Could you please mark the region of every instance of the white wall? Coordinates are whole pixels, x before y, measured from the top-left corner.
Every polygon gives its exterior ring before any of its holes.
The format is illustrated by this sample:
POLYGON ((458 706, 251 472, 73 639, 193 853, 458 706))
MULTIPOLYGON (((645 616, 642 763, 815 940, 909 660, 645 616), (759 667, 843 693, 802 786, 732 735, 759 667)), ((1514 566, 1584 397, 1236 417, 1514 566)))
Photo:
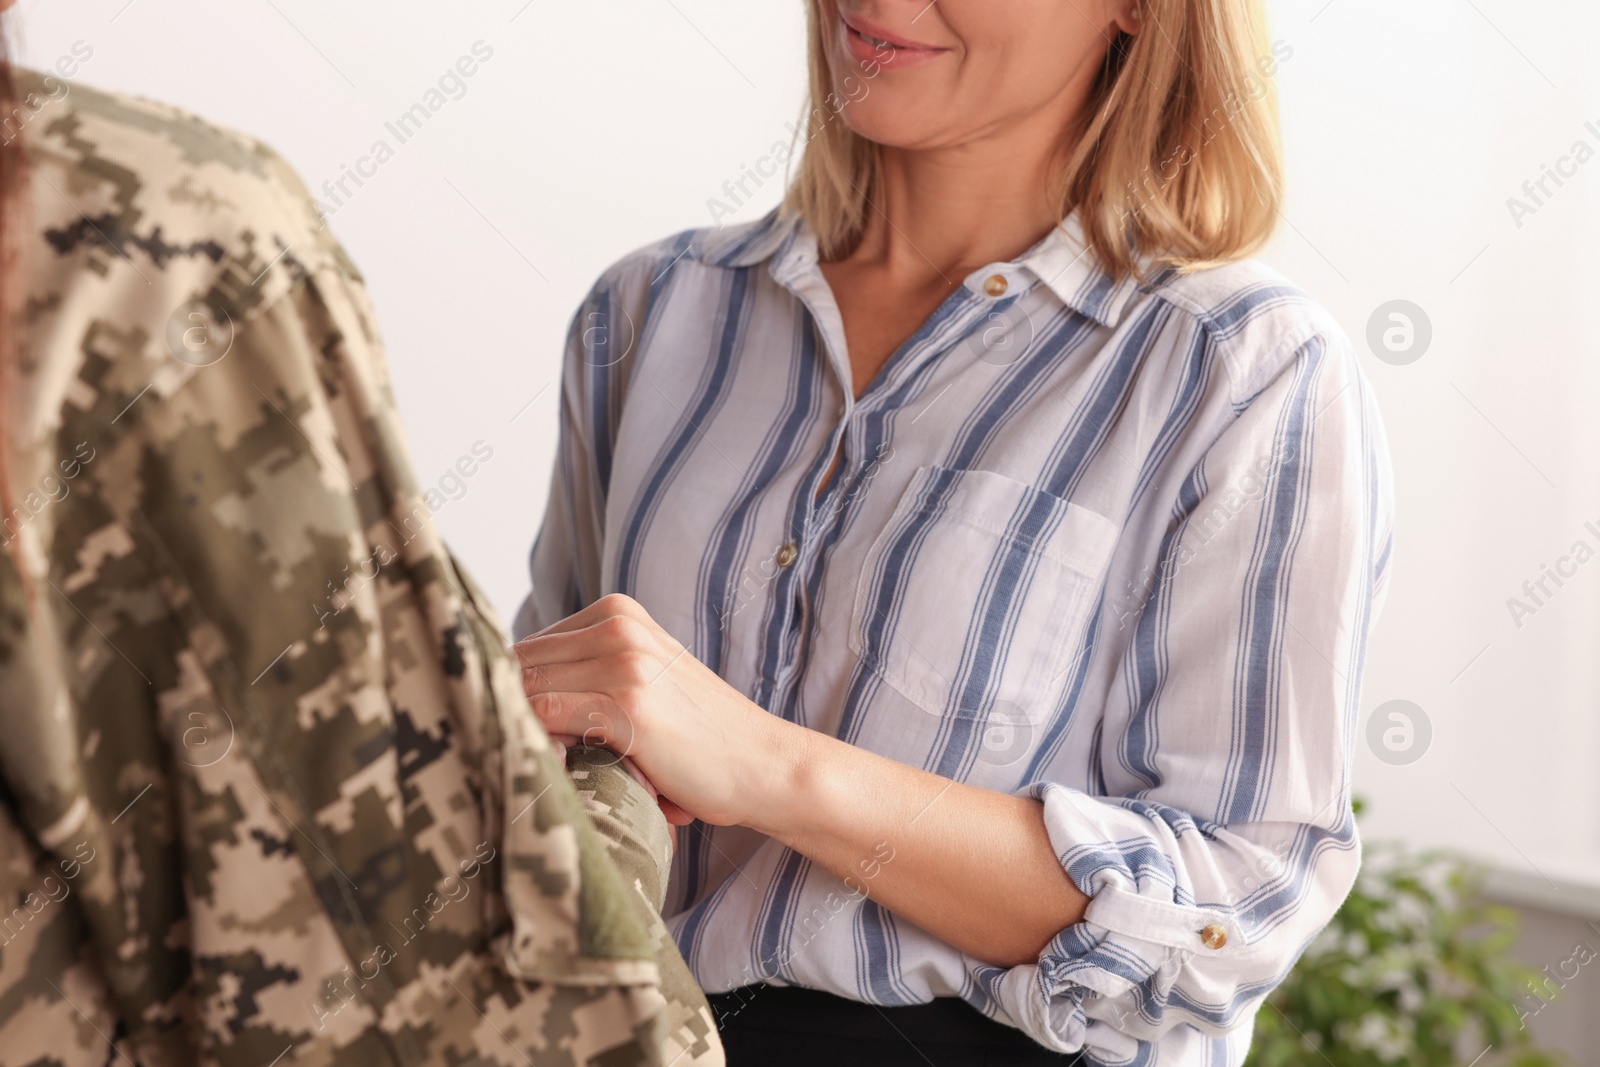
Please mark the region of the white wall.
MULTIPOLYGON (((1589 563, 1518 629, 1505 602, 1581 537, 1600 549, 1596 477, 1597 249, 1600 158, 1586 165, 1517 226, 1505 202, 1581 139, 1600 151, 1600 76, 1589 54, 1600 37, 1600 8, 1586 0, 1277 0, 1273 34, 1294 50, 1280 74, 1293 195, 1269 259, 1328 304, 1358 341, 1379 304, 1407 298, 1431 319, 1433 344, 1417 362, 1397 367, 1362 352, 1382 400, 1395 459, 1399 518, 1394 585, 1372 651, 1362 717, 1389 699, 1414 700, 1432 720, 1432 747, 1411 765, 1383 763, 1360 742, 1356 785, 1372 802, 1368 832, 1466 848, 1538 875, 1600 868, 1600 561, 1589 563)), ((569 315, 595 275, 619 254, 664 234, 710 221, 705 201, 784 134, 802 94, 801 1, 609 0, 605 3, 321 4, 306 0, 74 0, 73 4, 25 0, 19 9, 29 59, 44 66, 81 38, 95 49, 81 80, 167 99, 270 140, 316 188, 354 161, 477 40, 494 49, 461 98, 449 104, 334 216, 333 226, 366 272, 382 318, 420 479, 434 480, 481 438, 495 456, 437 521, 507 616, 527 586, 522 563, 542 511, 552 451, 559 347, 569 315)), ((740 218, 777 202, 774 184, 740 218)))

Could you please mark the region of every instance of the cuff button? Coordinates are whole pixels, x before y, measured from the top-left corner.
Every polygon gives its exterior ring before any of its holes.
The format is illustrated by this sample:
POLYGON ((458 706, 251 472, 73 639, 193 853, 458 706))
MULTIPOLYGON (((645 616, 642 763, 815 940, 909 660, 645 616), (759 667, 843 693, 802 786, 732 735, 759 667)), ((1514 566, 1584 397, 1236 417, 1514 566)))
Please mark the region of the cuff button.
POLYGON ((1221 925, 1213 923, 1206 926, 1199 932, 1200 939, 1206 948, 1215 950, 1224 947, 1227 942, 1227 933, 1221 925))

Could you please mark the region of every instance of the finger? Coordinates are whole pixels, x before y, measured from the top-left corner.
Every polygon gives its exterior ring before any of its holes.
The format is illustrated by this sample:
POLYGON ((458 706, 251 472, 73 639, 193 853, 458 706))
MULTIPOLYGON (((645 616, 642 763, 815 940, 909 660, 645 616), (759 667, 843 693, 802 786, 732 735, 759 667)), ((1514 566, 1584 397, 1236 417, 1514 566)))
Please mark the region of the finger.
POLYGON ((632 748, 635 734, 631 720, 614 702, 602 695, 590 692, 558 692, 543 694, 530 698, 530 705, 548 734, 574 735, 583 745, 608 748, 622 756, 628 755, 632 748))
MULTIPOLYGON (((688 825, 694 821, 694 817, 681 807, 663 795, 658 795, 657 802, 669 824, 675 827, 688 825)), ((674 833, 675 844, 676 848, 676 833, 674 833)))
POLYGON ((649 615, 639 603, 624 594, 614 593, 602 597, 572 614, 531 635, 529 639, 568 632, 588 627, 601 620, 620 615, 645 620, 649 619, 649 615))
POLYGON ((563 633, 527 637, 513 647, 523 674, 536 669, 562 663, 583 661, 611 654, 621 650, 622 643, 614 629, 605 626, 605 619, 588 627, 563 633))
POLYGON ((524 668, 521 675, 524 693, 530 698, 547 693, 579 693, 588 694, 610 692, 629 681, 630 673, 619 665, 616 656, 603 659, 588 659, 570 662, 555 662, 524 668))
POLYGON ((518 643, 514 648, 523 671, 554 663, 571 662, 610 656, 631 648, 647 648, 652 646, 651 634, 646 625, 630 617, 614 615, 599 619, 585 627, 551 633, 542 632, 518 643))

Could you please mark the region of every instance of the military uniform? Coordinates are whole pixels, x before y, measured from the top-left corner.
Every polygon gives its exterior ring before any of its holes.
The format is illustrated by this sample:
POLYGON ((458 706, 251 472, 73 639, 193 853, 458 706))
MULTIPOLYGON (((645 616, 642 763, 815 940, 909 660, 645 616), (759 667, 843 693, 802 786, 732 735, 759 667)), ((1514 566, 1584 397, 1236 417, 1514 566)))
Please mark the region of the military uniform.
POLYGON ((711 1013, 657 916, 671 840, 657 807, 610 758, 575 750, 576 788, 524 699, 515 660, 479 595, 439 540, 406 460, 372 311, 357 271, 321 223, 301 182, 268 148, 168 107, 20 75, 20 92, 38 102, 24 131, 32 172, 19 374, 13 375, 13 505, 0 538, 0 1065, 544 1064, 721 1064, 711 1013))

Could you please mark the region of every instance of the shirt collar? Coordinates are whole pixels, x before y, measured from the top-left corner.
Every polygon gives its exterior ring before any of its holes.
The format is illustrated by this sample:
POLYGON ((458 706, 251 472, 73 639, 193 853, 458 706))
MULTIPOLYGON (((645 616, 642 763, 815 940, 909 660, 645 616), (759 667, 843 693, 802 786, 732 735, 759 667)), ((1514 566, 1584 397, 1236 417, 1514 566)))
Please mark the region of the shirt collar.
MULTIPOLYGON (((1117 279, 1104 270, 1085 240, 1078 214, 1074 212, 1014 262, 992 264, 975 273, 978 277, 1000 268, 1015 267, 1033 275, 1037 282, 1067 306, 1105 326, 1115 327, 1140 286, 1130 275, 1117 279)), ((771 260, 772 275, 780 280, 813 266, 818 258, 815 237, 801 217, 775 209, 761 218, 745 224, 703 231, 689 251, 691 256, 711 265, 730 268, 747 267, 771 260)))
POLYGON ((1137 280, 1131 276, 1115 278, 1103 268, 1084 237, 1079 215, 1075 211, 1017 260, 1017 264, 1030 272, 1064 304, 1107 327, 1116 326, 1139 287, 1137 280))

